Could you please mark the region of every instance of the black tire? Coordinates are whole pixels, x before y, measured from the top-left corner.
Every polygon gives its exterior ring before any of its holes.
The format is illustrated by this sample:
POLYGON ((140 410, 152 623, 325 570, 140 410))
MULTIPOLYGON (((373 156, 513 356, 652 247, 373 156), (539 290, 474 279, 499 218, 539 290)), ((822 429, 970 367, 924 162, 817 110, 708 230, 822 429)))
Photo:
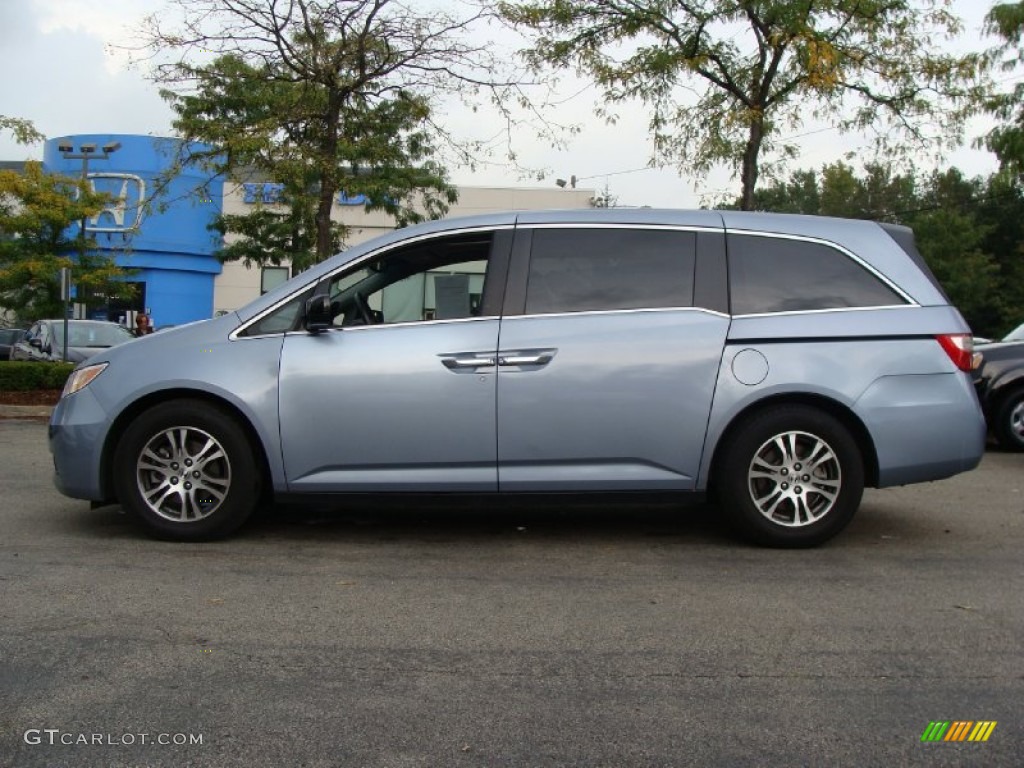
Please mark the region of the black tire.
POLYGON ((998 442, 1004 449, 1017 452, 1024 451, 1024 388, 1010 392, 1007 396, 1003 397, 995 411, 992 430, 998 442))
POLYGON ((715 478, 720 507, 741 536, 763 546, 796 548, 816 546, 835 536, 849 523, 859 506, 864 486, 863 458, 857 444, 846 427, 830 414, 810 406, 792 404, 768 408, 753 415, 732 434, 717 463, 715 478), (808 458, 815 462, 813 467, 806 462, 808 458))
POLYGON ((121 505, 137 517, 149 534, 159 539, 179 541, 207 541, 225 537, 242 525, 255 509, 260 493, 260 466, 244 430, 233 417, 215 406, 197 400, 174 400, 153 407, 136 418, 121 437, 114 455, 114 486, 121 505), (146 490, 153 504, 146 500, 146 490))

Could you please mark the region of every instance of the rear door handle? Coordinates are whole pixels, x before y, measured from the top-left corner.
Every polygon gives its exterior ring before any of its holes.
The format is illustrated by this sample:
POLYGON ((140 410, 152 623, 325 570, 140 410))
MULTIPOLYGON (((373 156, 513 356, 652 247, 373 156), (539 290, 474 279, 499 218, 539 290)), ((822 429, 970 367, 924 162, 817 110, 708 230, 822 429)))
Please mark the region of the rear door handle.
POLYGON ((544 365, 548 363, 553 359, 554 351, 542 351, 544 352, 517 354, 498 355, 498 366, 513 366, 544 365))

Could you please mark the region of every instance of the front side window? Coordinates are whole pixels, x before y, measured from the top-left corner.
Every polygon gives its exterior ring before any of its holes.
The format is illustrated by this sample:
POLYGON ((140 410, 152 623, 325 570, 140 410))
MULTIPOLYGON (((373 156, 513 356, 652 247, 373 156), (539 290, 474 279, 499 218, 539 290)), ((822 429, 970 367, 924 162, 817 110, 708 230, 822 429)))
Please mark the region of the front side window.
POLYGON ((621 228, 567 229, 537 229, 533 234, 525 312, 529 314, 692 306, 693 296, 696 235, 690 232, 621 228))
POLYGON ((303 310, 305 302, 311 294, 311 289, 301 293, 265 316, 244 330, 241 335, 246 336, 256 336, 285 333, 296 329, 303 310))
POLYGON ((841 251, 820 243, 776 237, 730 234, 727 240, 731 305, 735 315, 855 307, 873 307, 899 305, 908 303, 881 280, 841 251))
POLYGON ((387 251, 354 269, 344 271, 330 280, 328 287, 336 327, 400 323, 469 318, 480 314, 491 249, 491 233, 473 234, 433 239, 387 251))

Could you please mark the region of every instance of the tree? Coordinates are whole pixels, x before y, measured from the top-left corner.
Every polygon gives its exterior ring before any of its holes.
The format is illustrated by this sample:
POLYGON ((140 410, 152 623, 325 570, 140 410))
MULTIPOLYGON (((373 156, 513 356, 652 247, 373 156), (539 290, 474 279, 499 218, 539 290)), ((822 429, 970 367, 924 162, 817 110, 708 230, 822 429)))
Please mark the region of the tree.
POLYGON ((968 109, 978 95, 975 81, 980 57, 939 53, 932 43, 960 31, 960 21, 948 11, 949 0, 600 0, 505 0, 499 10, 513 24, 536 33, 526 58, 535 67, 571 68, 595 81, 608 105, 635 99, 651 107, 650 127, 658 163, 675 164, 681 171, 702 175, 722 161, 738 171, 742 182, 741 208, 751 209, 764 153, 794 154, 795 148, 780 136, 809 120, 828 121, 839 131, 876 131, 880 148, 892 153, 959 139, 968 109))
POLYGON ((965 178, 958 169, 951 168, 944 171, 934 171, 921 182, 919 195, 913 209, 902 212, 899 222, 913 227, 918 247, 935 275, 974 331, 980 335, 990 335, 999 326, 1006 308, 1003 299, 1004 278, 999 264, 988 247, 989 228, 979 219, 978 206, 984 194, 983 180, 965 178))
POLYGON ((999 266, 1001 278, 999 297, 1002 310, 1001 321, 989 325, 989 335, 999 337, 1024 322, 1024 188, 1017 179, 1004 172, 991 175, 986 181, 976 207, 977 220, 986 230, 984 250, 992 255, 999 266))
POLYGON ((299 269, 336 252, 345 230, 330 217, 338 193, 363 194, 366 210, 385 210, 400 225, 442 215, 457 197, 443 167, 433 159, 441 132, 433 118, 433 100, 437 95, 478 86, 500 88, 487 77, 488 53, 485 40, 467 37, 483 13, 460 19, 441 12, 419 14, 393 0, 175 0, 184 23, 180 29, 164 29, 165 12, 146 19, 142 35, 153 54, 170 49, 181 55, 153 70, 177 116, 173 126, 185 138, 207 143, 214 148, 204 158, 212 171, 257 177, 282 185, 275 204, 255 207, 250 217, 222 217, 217 225, 223 233, 239 233, 247 243, 229 245, 221 256, 262 262, 293 258, 299 269))
POLYGON ((79 243, 67 239, 65 232, 82 219, 99 213, 108 201, 108 196, 94 192, 84 180, 44 172, 39 162, 27 162, 22 172, 0 170, 0 306, 17 314, 21 323, 44 317, 58 317, 63 315, 59 276, 61 268, 72 267, 79 302, 90 303, 98 296, 130 297, 133 288, 120 280, 128 273, 116 265, 114 259, 97 249, 94 240, 86 240, 85 255, 76 255, 79 243))
POLYGON ((14 136, 17 142, 21 144, 31 144, 40 142, 45 140, 45 136, 36 129, 31 121, 23 118, 17 118, 0 115, 0 131, 10 131, 14 136))
MULTIPOLYGON (((788 213, 819 214, 821 207, 821 195, 817 173, 812 170, 799 170, 792 172, 789 181, 780 181, 771 186, 755 189, 753 209, 788 213)), ((741 201, 737 200, 735 204, 728 207, 739 208, 741 201)))
MULTIPOLYGON (((868 219, 893 222, 899 221, 903 212, 917 206, 917 200, 914 176, 895 173, 891 164, 872 162, 865 163, 861 175, 848 163, 839 161, 822 166, 820 172, 803 169, 792 172, 789 181, 776 182, 755 191, 753 210, 759 210, 868 219)), ((743 202, 739 200, 731 207, 739 208, 743 202)))
MULTIPOLYGON (((1024 83, 1018 83, 1009 93, 995 94, 986 104, 987 111, 1004 122, 987 134, 983 142, 998 158, 1003 170, 1024 178, 1024 83)), ((986 17, 986 31, 1002 38, 1004 43, 988 54, 988 65, 997 65, 1005 71, 1012 71, 1024 61, 1024 47, 1021 42, 1024 31, 1024 2, 996 4, 986 17)))

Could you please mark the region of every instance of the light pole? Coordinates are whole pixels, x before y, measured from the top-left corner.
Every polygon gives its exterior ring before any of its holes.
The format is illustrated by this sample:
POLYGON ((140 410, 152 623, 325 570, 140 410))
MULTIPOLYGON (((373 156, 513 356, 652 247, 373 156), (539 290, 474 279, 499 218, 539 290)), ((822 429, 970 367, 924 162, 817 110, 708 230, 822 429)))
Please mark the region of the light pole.
MULTIPOLYGON (((101 147, 101 154, 97 154, 97 145, 93 143, 86 143, 80 144, 78 153, 74 153, 74 146, 67 142, 63 142, 58 145, 58 149, 65 160, 82 160, 82 174, 83 186, 88 180, 88 165, 90 158, 107 160, 110 155, 121 147, 120 142, 108 142, 101 147)), ((63 268, 61 278, 61 285, 63 308, 63 349, 62 358, 65 363, 68 359, 68 305, 70 300, 71 272, 70 268, 63 268)), ((84 213, 80 222, 79 243, 80 263, 84 262, 86 251, 86 231, 87 217, 84 213)))

